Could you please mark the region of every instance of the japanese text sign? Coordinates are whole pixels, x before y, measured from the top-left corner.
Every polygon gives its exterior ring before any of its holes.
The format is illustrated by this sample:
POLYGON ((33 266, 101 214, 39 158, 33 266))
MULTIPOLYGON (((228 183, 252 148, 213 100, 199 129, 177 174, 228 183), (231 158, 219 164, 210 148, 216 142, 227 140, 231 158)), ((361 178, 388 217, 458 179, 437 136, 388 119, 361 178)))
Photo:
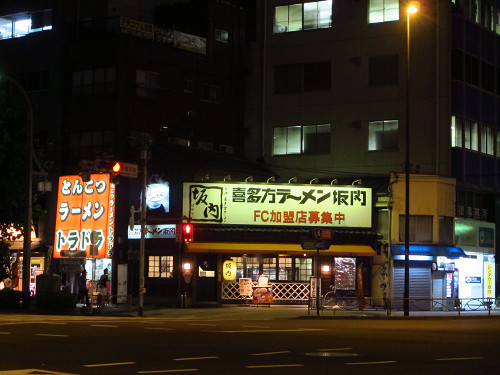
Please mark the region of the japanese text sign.
POLYGON ((114 245, 115 203, 116 196, 115 185, 110 182, 110 174, 91 174, 89 182, 83 182, 81 176, 63 176, 59 177, 57 211, 55 229, 54 258, 64 258, 74 256, 84 257, 107 258, 112 257, 114 245))
POLYGON ((203 183, 184 183, 183 190, 183 215, 190 219, 192 223, 248 225, 299 226, 346 227, 358 227, 367 228, 371 227, 372 205, 372 193, 370 188, 313 185, 263 184, 203 183))

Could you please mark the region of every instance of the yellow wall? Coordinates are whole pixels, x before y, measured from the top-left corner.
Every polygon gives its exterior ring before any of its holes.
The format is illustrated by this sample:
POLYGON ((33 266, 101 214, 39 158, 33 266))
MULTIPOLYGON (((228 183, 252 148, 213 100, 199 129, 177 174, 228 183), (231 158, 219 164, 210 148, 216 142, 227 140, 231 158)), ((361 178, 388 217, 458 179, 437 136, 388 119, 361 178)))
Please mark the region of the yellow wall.
MULTIPOLYGON (((455 217, 455 188, 456 184, 454 178, 445 178, 433 175, 410 174, 410 215, 430 215, 434 216, 433 225, 433 242, 438 242, 439 238, 439 228, 438 217, 441 216, 455 217)), ((393 203, 392 210, 391 242, 394 243, 399 243, 399 215, 405 215, 405 191, 406 183, 405 174, 395 174, 392 179, 392 199, 393 203)))

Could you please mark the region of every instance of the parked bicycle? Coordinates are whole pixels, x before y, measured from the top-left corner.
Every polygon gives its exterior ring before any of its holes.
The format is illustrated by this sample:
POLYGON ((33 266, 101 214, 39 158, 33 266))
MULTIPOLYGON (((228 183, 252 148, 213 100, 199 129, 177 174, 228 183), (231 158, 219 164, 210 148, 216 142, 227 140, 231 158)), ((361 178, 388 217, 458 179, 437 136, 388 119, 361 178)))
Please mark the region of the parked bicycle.
POLYGON ((331 285, 329 289, 332 289, 323 296, 323 308, 342 309, 359 309, 359 300, 357 292, 354 290, 342 289, 338 289, 331 285))

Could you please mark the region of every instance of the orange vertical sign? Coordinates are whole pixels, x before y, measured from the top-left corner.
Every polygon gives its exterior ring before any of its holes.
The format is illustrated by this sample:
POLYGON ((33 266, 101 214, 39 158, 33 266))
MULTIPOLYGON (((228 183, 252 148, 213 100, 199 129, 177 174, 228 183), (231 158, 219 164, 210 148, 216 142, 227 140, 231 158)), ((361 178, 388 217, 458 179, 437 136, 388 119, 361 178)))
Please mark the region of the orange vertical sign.
POLYGON ((111 183, 109 174, 91 174, 89 182, 84 182, 79 175, 59 177, 57 210, 55 227, 54 258, 79 257, 111 258, 114 246, 115 200, 116 196, 115 185, 111 183))

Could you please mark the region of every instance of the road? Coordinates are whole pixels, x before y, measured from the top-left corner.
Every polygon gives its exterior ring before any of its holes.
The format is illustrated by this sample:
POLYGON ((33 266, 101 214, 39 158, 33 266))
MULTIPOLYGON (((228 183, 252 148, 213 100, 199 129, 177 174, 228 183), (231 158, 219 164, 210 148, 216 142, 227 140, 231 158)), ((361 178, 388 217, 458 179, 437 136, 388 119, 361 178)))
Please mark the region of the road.
POLYGON ((234 318, 144 317, 58 316, 26 315, 0 315, 0 336, 2 340, 0 362, 0 375, 65 373, 70 374, 227 374, 419 374, 497 374, 500 367, 500 318, 390 320, 386 319, 258 319, 240 321, 234 318))

